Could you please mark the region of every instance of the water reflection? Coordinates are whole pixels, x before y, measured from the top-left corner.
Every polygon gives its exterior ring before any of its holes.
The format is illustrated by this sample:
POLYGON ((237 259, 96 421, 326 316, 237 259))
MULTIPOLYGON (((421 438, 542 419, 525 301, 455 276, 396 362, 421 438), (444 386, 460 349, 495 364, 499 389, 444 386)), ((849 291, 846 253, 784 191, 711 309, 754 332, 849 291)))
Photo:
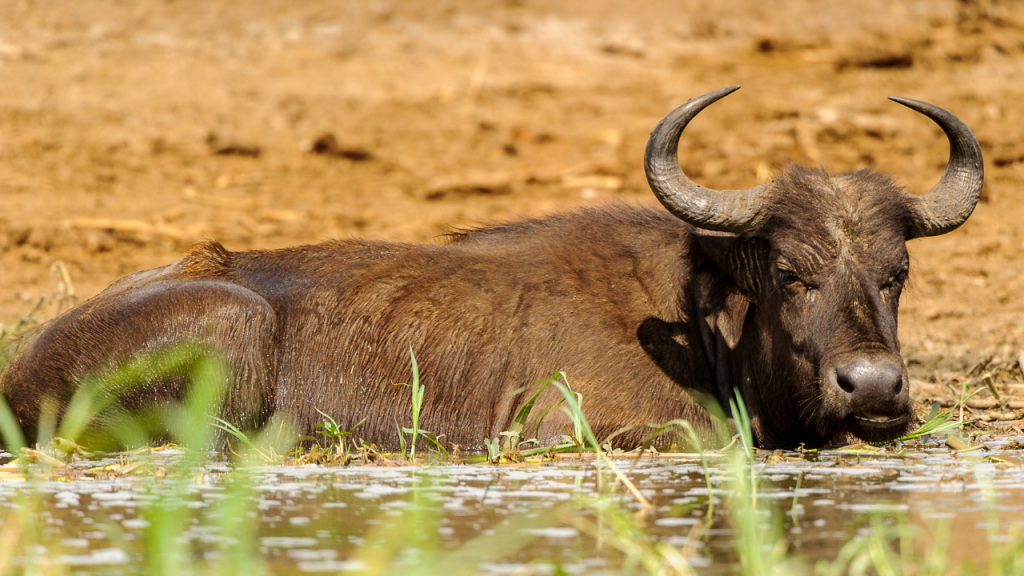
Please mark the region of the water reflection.
MULTIPOLYGON (((400 552, 411 566, 430 549, 452 551, 482 535, 494 535, 510 543, 512 553, 496 548, 480 554, 477 568, 481 574, 508 574, 528 567, 536 573, 550 572, 552 563, 573 574, 616 573, 621 559, 616 552, 572 525, 573 515, 592 513, 579 507, 579 498, 596 493, 600 479, 592 460, 565 459, 539 465, 500 466, 456 465, 393 467, 265 467, 246 469, 255 478, 255 501, 249 513, 257 533, 256 549, 267 558, 272 573, 335 573, 369 569, 362 551, 383 546, 381 537, 398 525, 420 537, 400 552)), ((810 560, 835 558, 841 544, 857 534, 867 514, 904 515, 915 525, 932 526, 946 521, 951 526, 956 554, 985 553, 987 518, 983 490, 989 485, 996 495, 1002 533, 1024 507, 1024 474, 1019 466, 958 457, 937 447, 894 455, 830 451, 807 456, 791 452, 780 463, 757 466, 764 483, 758 495, 761 509, 777 511, 792 551, 810 560), (979 484, 977 474, 989 479, 987 485, 979 484)), ((38 519, 48 562, 71 566, 79 574, 110 574, 143 571, 141 533, 150 525, 143 513, 148 507, 184 505, 191 511, 183 531, 197 559, 215 557, 218 542, 235 535, 222 533, 216 523, 196 521, 221 500, 236 475, 226 464, 213 464, 186 485, 152 477, 62 479, 32 483, 13 481, 0 482, 0 505, 13 510, 32 495, 40 497, 38 519)), ((703 523, 709 494, 698 460, 664 457, 642 459, 628 474, 652 505, 651 512, 637 517, 651 535, 682 550, 700 574, 732 574, 734 528, 719 518, 709 528, 703 523)), ((729 470, 713 463, 710 479, 717 508, 729 505, 729 470)), ((631 498, 623 495, 621 505, 640 510, 631 498)), ((158 457, 174 460, 174 453, 158 457)))

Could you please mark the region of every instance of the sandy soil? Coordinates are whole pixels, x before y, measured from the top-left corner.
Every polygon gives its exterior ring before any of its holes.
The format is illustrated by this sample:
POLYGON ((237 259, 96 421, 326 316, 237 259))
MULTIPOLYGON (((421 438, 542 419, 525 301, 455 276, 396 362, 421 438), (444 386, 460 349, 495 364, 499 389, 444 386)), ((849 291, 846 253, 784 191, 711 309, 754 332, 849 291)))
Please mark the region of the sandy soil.
POLYGON ((893 173, 913 192, 924 193, 938 180, 949 150, 940 130, 926 119, 885 99, 895 94, 928 101, 959 114, 979 136, 987 160, 985 197, 968 223, 948 236, 912 241, 912 286, 902 301, 901 330, 904 350, 921 394, 938 394, 968 375, 1002 384, 1023 381, 1013 365, 1024 349, 1024 121, 1024 5, 988 0, 826 3, 808 0, 626 3, 601 0, 262 2, 236 1, 42 2, 11 0, 0 5, 0 321, 11 327, 36 307, 34 318, 49 318, 67 301, 61 266, 70 274, 77 299, 90 297, 121 275, 171 262, 192 242, 212 236, 231 249, 276 247, 345 236, 428 242, 446 227, 542 214, 616 199, 653 204, 641 167, 646 135, 663 115, 688 98, 734 83, 745 87, 698 118, 681 144, 681 160, 689 175, 713 188, 750 187, 790 160, 840 171, 871 165, 893 173))

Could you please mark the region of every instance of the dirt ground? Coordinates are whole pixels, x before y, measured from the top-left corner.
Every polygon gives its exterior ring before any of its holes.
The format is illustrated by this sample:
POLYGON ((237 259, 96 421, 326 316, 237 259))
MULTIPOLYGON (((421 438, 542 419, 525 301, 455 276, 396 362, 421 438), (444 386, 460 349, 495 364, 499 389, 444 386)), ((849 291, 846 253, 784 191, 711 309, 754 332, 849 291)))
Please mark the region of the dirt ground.
POLYGON ((1024 94, 1024 3, 977 0, 818 2, 811 0, 754 0, 614 2, 610 0, 394 1, 57 1, 12 0, 0 3, 0 320, 9 328, 35 309, 34 318, 51 317, 67 299, 62 264, 82 300, 124 274, 172 262, 191 242, 214 237, 231 249, 264 248, 348 237, 428 242, 447 227, 536 215, 617 199, 653 204, 641 167, 646 136, 663 115, 689 98, 735 83, 745 88, 707 111, 690 127, 679 149, 685 171, 703 184, 719 188, 750 187, 790 161, 843 171, 871 165, 893 173, 915 194, 929 190, 944 169, 949 147, 939 129, 925 118, 885 99, 895 94, 939 104, 960 116, 978 135, 987 161, 984 199, 966 225, 947 236, 911 241, 912 285, 902 301, 901 335, 919 394, 939 394, 967 376, 1004 385, 1024 381, 1013 364, 1024 351, 1024 94))

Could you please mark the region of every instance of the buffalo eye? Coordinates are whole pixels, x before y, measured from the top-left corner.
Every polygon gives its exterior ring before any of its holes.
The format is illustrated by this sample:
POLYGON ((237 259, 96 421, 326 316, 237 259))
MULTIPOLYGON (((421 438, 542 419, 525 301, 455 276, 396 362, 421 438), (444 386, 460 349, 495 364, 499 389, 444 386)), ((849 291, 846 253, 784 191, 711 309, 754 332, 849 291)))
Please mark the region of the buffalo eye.
POLYGON ((891 277, 882 287, 883 290, 891 290, 895 288, 898 289, 902 287, 908 278, 908 269, 902 269, 891 277))
POLYGON ((803 285, 809 287, 793 270, 787 268, 779 267, 776 271, 776 275, 778 283, 783 286, 803 285))

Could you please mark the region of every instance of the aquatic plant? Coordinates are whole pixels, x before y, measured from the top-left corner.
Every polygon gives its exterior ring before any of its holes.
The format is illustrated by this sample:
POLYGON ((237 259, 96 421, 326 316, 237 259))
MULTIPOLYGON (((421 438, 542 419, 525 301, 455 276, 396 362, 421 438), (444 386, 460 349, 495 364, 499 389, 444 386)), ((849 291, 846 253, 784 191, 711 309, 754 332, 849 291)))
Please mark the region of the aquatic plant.
POLYGON ((260 447, 241 430, 231 423, 219 417, 210 415, 210 418, 214 426, 227 433, 232 437, 240 441, 250 453, 256 455, 261 460, 267 463, 276 462, 277 456, 260 447))
POLYGON ((932 435, 942 435, 962 427, 965 423, 963 418, 964 414, 963 410, 966 402, 985 388, 979 388, 970 394, 966 394, 969 382, 965 381, 961 389, 961 396, 959 401, 946 411, 939 411, 937 403, 933 403, 929 416, 926 422, 917 429, 896 440, 896 442, 904 442, 919 438, 926 439, 932 435), (954 419, 953 415, 959 410, 959 417, 954 419))
POLYGON ((396 423, 402 456, 407 455, 408 460, 414 460, 417 442, 420 435, 439 450, 447 455, 448 451, 441 443, 438 436, 419 428, 419 423, 425 389, 420 383, 419 367, 411 345, 410 346, 410 353, 412 368, 412 383, 394 383, 398 386, 407 386, 411 388, 411 410, 412 428, 403 427, 396 423), (410 436, 410 441, 408 445, 408 452, 406 452, 406 435, 410 436))
POLYGON ((503 458, 508 459, 524 458, 544 454, 552 455, 558 453, 576 451, 582 452, 589 451, 580 437, 573 440, 567 436, 563 437, 563 443, 544 447, 540 445, 539 437, 541 425, 548 415, 562 406, 565 400, 560 399, 552 405, 540 411, 539 415, 531 421, 531 416, 540 394, 552 384, 560 381, 568 383, 565 373, 559 372, 547 379, 515 391, 511 394, 524 392, 535 386, 537 389, 517 412, 508 430, 502 432, 496 438, 484 438, 484 444, 487 450, 487 456, 471 457, 463 460, 468 463, 490 462, 499 463, 503 458), (533 437, 527 438, 528 431, 533 429, 533 437), (523 448, 528 445, 539 445, 535 448, 523 448))

